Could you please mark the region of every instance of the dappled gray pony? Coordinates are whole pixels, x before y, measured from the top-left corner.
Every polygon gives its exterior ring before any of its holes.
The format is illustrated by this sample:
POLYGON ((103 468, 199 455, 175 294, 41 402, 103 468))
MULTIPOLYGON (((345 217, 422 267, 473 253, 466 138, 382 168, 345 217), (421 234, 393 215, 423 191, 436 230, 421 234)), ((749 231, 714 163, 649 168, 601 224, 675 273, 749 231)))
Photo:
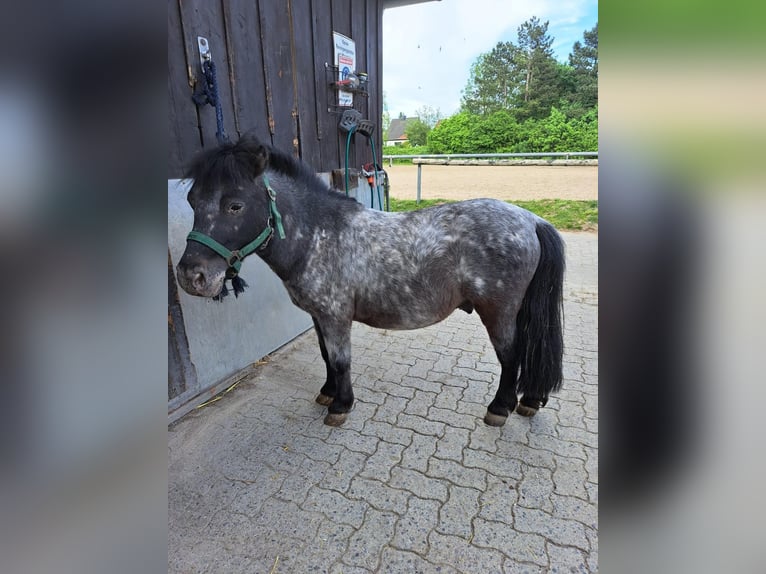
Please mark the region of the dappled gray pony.
POLYGON ((550 224, 524 209, 491 199, 468 200, 407 213, 385 213, 369 209, 328 187, 305 163, 245 135, 237 144, 227 144, 199 156, 187 173, 194 181, 187 198, 194 211, 193 229, 177 268, 178 283, 191 295, 219 298, 226 294, 225 280, 231 280, 237 296, 246 285, 238 275, 243 258, 256 252, 282 280, 293 302, 312 316, 328 376, 316 400, 329 408, 324 423, 335 426, 343 424, 354 400, 350 376, 352 320, 385 329, 414 329, 440 322, 458 308, 470 313, 475 309, 487 329, 502 368, 498 391, 483 420, 489 425, 502 426, 511 411, 531 417, 547 402, 549 394, 561 387, 563 350, 561 316, 564 250, 560 236, 550 224))

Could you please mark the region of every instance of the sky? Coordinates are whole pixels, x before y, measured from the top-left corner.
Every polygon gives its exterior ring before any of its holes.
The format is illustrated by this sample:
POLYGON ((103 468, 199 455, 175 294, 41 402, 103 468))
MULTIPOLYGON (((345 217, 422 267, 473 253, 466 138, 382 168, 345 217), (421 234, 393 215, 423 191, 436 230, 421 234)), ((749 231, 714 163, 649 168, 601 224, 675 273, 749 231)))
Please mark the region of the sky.
POLYGON ((555 59, 566 63, 574 41, 582 41, 583 32, 592 28, 598 21, 598 0, 443 0, 385 10, 383 16, 383 86, 388 110, 392 118, 402 113, 413 117, 417 109, 425 105, 440 109, 441 115, 446 118, 459 110, 461 92, 468 79, 470 66, 479 55, 490 50, 500 41, 516 41, 518 26, 533 16, 549 23, 548 33, 554 37, 553 47, 555 59))

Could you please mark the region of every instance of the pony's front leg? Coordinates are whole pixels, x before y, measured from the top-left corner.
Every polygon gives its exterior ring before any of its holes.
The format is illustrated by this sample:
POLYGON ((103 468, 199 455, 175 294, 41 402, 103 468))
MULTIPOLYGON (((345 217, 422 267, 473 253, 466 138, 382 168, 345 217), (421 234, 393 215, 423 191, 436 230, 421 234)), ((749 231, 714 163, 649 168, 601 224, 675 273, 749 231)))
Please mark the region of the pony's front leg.
POLYGON ((325 360, 327 365, 328 380, 316 400, 322 404, 321 399, 329 403, 328 412, 323 423, 332 426, 340 426, 345 422, 348 412, 352 409, 354 398, 350 375, 351 347, 350 342, 351 324, 319 318, 317 322, 319 327, 318 332, 323 339, 325 360), (330 403, 330 396, 324 393, 335 391, 330 403))
POLYGON ((336 374, 334 369, 329 360, 323 334, 321 328, 317 319, 312 317, 320 348, 320 352, 323 360, 326 366, 326 380, 315 400, 319 404, 325 406, 329 406, 332 402, 336 394, 336 374))

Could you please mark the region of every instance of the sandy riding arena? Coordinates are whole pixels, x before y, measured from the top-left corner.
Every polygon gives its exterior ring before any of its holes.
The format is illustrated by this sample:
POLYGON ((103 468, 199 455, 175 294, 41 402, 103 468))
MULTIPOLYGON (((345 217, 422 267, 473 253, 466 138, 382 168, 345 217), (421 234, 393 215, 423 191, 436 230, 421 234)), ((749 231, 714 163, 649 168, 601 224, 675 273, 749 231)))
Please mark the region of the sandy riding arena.
MULTIPOLYGON (((456 200, 485 197, 509 200, 565 199, 572 200, 596 200, 598 196, 598 166, 454 166, 424 165, 422 169, 422 199, 452 199, 456 200)), ((391 183, 390 196, 399 199, 416 199, 417 165, 386 165, 384 169, 388 172, 391 183)))

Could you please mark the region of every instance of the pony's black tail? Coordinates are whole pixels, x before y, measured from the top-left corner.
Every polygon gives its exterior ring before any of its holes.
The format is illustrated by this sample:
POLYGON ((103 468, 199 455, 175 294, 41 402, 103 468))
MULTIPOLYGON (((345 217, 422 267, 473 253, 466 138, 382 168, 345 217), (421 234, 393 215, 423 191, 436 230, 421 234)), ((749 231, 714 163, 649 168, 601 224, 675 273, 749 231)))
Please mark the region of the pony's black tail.
POLYGON ((540 399, 544 405, 550 392, 560 389, 562 382, 562 367, 563 347, 562 312, 563 278, 565 266, 565 253, 563 240, 553 226, 545 222, 539 222, 536 227, 536 233, 542 249, 538 266, 523 299, 521 308, 517 316, 515 344, 521 366, 517 389, 527 397, 540 399))

